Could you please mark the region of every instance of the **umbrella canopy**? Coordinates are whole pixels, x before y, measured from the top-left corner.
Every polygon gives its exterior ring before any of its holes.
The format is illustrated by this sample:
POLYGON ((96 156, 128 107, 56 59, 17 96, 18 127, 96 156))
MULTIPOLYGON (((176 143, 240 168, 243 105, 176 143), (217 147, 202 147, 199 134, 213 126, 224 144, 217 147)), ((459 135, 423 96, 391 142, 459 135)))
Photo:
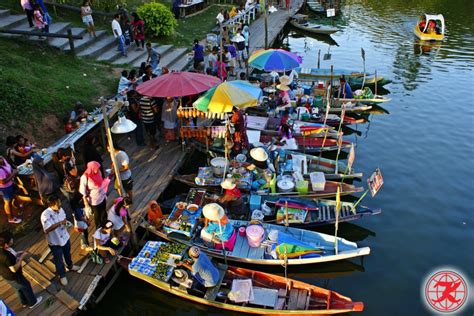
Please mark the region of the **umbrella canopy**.
POLYGON ((172 72, 167 74, 159 76, 141 84, 136 88, 137 92, 143 95, 154 97, 179 97, 198 94, 211 88, 217 85, 222 81, 219 78, 198 73, 186 72, 172 72))
POLYGON ((236 81, 225 82, 211 89, 193 103, 193 106, 199 110, 205 112, 209 111, 215 113, 231 112, 233 106, 239 108, 243 108, 257 105, 262 96, 262 90, 258 87, 254 86, 247 81, 235 80, 236 81))
POLYGON ((300 65, 302 61, 301 57, 282 49, 268 49, 266 50, 257 50, 250 56, 249 61, 249 65, 260 70, 269 71, 282 71, 294 69, 300 65))

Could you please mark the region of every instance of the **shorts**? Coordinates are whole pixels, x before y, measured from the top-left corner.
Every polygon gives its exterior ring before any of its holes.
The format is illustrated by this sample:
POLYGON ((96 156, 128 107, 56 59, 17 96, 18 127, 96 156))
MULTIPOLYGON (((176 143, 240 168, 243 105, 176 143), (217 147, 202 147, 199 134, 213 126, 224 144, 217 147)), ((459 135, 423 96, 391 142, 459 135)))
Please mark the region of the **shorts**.
POLYGON ((14 196, 14 191, 15 193, 14 186, 12 185, 8 186, 10 187, 0 188, 0 191, 3 196, 3 199, 7 201, 9 201, 13 200, 14 196))
POLYGON ((153 137, 155 136, 157 130, 156 123, 152 122, 154 123, 144 123, 145 131, 146 129, 147 134, 153 137))
POLYGON ((122 180, 122 184, 125 191, 132 191, 133 187, 133 181, 132 177, 129 178, 125 180, 122 180))
POLYGON ((236 66, 236 58, 232 57, 229 61, 228 63, 228 67, 231 67, 235 68, 236 66))
POLYGON ((238 59, 241 60, 246 61, 248 59, 248 55, 246 50, 239 50, 237 53, 238 59))
POLYGON ((87 25, 94 24, 93 20, 92 15, 85 15, 87 16, 83 16, 82 19, 83 23, 87 25))

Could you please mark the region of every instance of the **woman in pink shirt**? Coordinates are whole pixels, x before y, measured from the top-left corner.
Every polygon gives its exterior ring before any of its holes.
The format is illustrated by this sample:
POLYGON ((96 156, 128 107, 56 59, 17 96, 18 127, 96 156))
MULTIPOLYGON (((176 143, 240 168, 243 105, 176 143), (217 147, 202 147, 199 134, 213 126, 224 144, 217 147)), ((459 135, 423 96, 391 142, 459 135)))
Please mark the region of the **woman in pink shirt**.
POLYGON ((14 193, 13 178, 17 175, 17 170, 12 168, 8 163, 6 159, 2 156, 0 156, 0 192, 3 197, 4 205, 4 209, 8 219, 8 223, 19 224, 22 220, 18 218, 12 216, 11 212, 12 206, 12 201, 14 197, 14 193))
POLYGON ((106 202, 106 197, 108 185, 111 181, 108 177, 104 179, 100 170, 101 166, 97 161, 92 161, 87 164, 87 169, 81 177, 80 180, 79 192, 83 195, 84 206, 92 211, 96 227, 100 227, 107 219, 106 202))
POLYGON ((21 0, 20 2, 22 7, 25 12, 26 13, 30 28, 34 27, 33 20, 33 8, 29 0, 21 0))

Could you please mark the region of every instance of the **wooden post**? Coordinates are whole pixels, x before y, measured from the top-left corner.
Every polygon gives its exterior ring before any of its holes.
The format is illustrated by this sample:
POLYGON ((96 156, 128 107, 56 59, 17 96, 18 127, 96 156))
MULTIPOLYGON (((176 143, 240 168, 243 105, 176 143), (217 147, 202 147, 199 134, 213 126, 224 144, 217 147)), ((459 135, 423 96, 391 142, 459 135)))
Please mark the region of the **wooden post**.
POLYGON ((267 0, 265 0, 264 3, 264 25, 265 35, 264 39, 265 49, 268 49, 268 18, 267 9, 268 11, 267 4, 267 0))
POLYGON ((106 102, 104 98, 102 96, 101 101, 101 107, 102 111, 105 130, 106 131, 107 143, 108 144, 111 161, 113 165, 114 173, 117 181, 119 185, 119 195, 123 197, 125 190, 124 192, 123 184, 120 178, 120 173, 119 168, 117 164, 116 159, 114 152, 114 148, 112 136, 109 124, 108 117, 106 109, 106 102))
POLYGON ((71 53, 74 57, 76 55, 75 52, 74 42, 72 32, 70 28, 66 30, 68 31, 67 32, 69 43, 71 53))
POLYGON ((223 56, 223 28, 222 23, 219 23, 220 29, 220 59, 218 71, 220 73, 219 77, 222 81, 222 70, 223 56))
POLYGON ((319 70, 320 66, 320 57, 321 49, 318 50, 318 56, 317 67, 319 70))
POLYGON ((375 69, 375 90, 374 95, 377 95, 377 83, 378 79, 377 76, 377 72, 375 69))

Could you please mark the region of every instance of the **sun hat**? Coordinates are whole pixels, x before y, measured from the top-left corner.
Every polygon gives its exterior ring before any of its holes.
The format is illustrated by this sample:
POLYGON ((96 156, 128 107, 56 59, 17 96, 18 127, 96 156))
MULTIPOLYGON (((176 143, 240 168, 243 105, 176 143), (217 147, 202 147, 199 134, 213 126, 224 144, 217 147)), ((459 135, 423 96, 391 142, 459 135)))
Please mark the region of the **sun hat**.
POLYGON ((279 80, 281 85, 288 86, 291 82, 291 78, 290 80, 289 76, 284 75, 279 78, 279 80))
POLYGON ((291 89, 286 85, 282 84, 281 84, 280 84, 276 86, 277 89, 283 91, 287 91, 291 89))
POLYGON ((230 179, 225 179, 225 180, 220 183, 222 184, 220 184, 223 189, 230 190, 234 189, 236 186, 236 184, 230 179))
POLYGON ((258 148, 253 148, 250 152, 250 156, 255 160, 260 162, 264 162, 268 159, 268 155, 266 151, 261 147, 256 147, 258 148))
POLYGON ((224 210, 219 204, 215 203, 211 203, 204 206, 203 211, 204 216, 209 220, 213 221, 217 221, 221 219, 225 214, 224 210))
POLYGON ((200 253, 200 249, 198 247, 194 246, 192 246, 189 250, 188 252, 189 256, 195 258, 199 257, 200 253))
POLYGON ((174 275, 172 278, 173 281, 177 283, 182 283, 188 280, 188 274, 185 270, 181 269, 175 269, 174 271, 174 275))

